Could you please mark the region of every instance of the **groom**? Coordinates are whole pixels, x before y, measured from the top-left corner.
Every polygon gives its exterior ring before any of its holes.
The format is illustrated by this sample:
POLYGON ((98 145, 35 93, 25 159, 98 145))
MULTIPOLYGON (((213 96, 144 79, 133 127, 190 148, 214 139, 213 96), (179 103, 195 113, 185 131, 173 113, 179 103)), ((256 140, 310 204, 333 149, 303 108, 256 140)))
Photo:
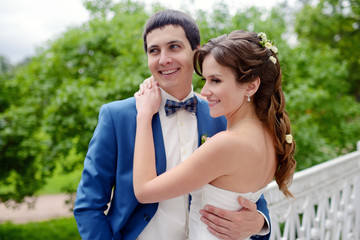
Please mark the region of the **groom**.
MULTIPOLYGON (((78 187, 74 211, 75 217, 81 237, 85 240, 110 239, 181 240, 186 239, 187 229, 187 218, 189 203, 188 195, 153 204, 138 204, 133 192, 132 179, 133 155, 135 138, 136 122, 136 110, 134 97, 109 103, 101 107, 98 122, 85 159, 82 177, 78 187), (107 204, 111 201, 108 213, 104 214, 107 209, 107 204)), ((164 10, 153 15, 146 24, 144 34, 144 46, 148 59, 148 64, 150 71, 161 87, 162 97, 162 107, 154 117, 152 123, 154 138, 157 170, 158 174, 165 172, 187 158, 199 145, 204 134, 211 136, 225 129, 226 123, 224 118, 214 119, 210 117, 208 103, 199 98, 195 113, 182 109, 169 116, 165 113, 164 107, 166 99, 177 101, 185 101, 195 95, 192 90, 193 62, 194 51, 200 44, 200 36, 198 27, 192 18, 182 12, 171 10, 164 10)), ((257 210, 255 205, 245 200, 241 200, 245 208, 238 212, 227 211, 210 206, 204 207, 202 220, 209 226, 209 231, 221 239, 239 239, 258 233, 265 228, 265 234, 269 232, 268 221, 264 221, 263 213, 269 220, 266 202, 263 197, 257 202, 257 210)), ((269 235, 262 236, 255 236, 261 239, 268 239, 269 235)))

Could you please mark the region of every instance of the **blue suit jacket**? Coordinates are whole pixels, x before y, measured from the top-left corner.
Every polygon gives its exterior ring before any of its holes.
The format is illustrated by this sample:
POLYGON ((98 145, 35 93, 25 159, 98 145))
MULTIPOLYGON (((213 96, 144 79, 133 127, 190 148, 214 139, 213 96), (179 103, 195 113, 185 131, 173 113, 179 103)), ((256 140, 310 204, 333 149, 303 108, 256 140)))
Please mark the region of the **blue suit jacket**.
MULTIPOLYGON (((85 240, 109 239, 136 239, 149 222, 157 210, 158 203, 148 204, 141 204, 137 201, 133 191, 132 177, 133 167, 133 157, 136 128, 136 110, 134 97, 109 103, 101 107, 97 126, 91 139, 85 161, 81 180, 78 187, 74 210, 74 214, 81 237, 85 240), (113 194, 110 206, 106 216, 104 213, 111 198, 112 190, 113 194)), ((199 98, 197 113, 199 140, 204 133, 210 136, 226 129, 226 118, 219 118, 215 119, 210 117, 208 103, 199 98)), ((159 175, 166 170, 166 158, 159 116, 155 114, 152 123, 156 157, 156 168, 159 175)), ((269 218, 266 200, 262 197, 258 202, 258 209, 269 218)))

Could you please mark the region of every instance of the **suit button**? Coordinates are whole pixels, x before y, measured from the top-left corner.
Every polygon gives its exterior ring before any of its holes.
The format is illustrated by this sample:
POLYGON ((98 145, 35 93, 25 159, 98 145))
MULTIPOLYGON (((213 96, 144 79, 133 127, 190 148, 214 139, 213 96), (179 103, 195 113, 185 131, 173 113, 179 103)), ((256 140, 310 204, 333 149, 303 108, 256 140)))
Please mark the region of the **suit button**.
POLYGON ((144 220, 148 222, 150 219, 149 215, 148 214, 144 214, 144 220))

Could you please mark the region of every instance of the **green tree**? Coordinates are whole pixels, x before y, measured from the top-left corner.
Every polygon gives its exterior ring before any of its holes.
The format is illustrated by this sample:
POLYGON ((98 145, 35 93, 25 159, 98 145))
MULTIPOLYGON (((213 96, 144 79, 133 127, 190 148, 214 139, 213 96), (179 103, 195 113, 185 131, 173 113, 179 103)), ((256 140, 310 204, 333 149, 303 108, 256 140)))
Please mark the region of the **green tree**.
POLYGON ((297 125, 298 133, 304 136, 300 138, 305 145, 300 145, 304 149, 311 148, 315 152, 307 151, 307 157, 303 158, 307 163, 305 167, 354 150, 360 128, 359 79, 357 72, 360 63, 358 59, 359 53, 359 43, 360 33, 357 29, 360 17, 359 12, 359 1, 332 1, 322 0, 316 5, 305 2, 302 8, 296 15, 295 28, 299 43, 292 53, 293 62, 288 64, 290 77, 294 82, 292 95, 300 88, 302 93, 297 93, 297 97, 306 99, 303 104, 297 103, 294 109, 296 108, 296 119, 308 118, 307 123, 297 125), (304 130, 304 126, 311 127, 304 130), (294 72, 296 75, 291 76, 294 72))
POLYGON ((8 95, 8 91, 9 91, 5 83, 6 79, 8 79, 11 75, 12 70, 12 66, 7 58, 3 56, 0 56, 0 113, 4 112, 6 108, 8 108, 10 103, 9 102, 8 95))
POLYGON ((8 58, 4 57, 5 56, 0 56, 0 75, 8 74, 8 73, 12 72, 12 69, 13 67, 8 58))
POLYGON ((88 11, 89 9, 92 18, 99 18, 103 20, 105 20, 110 13, 111 13, 111 9, 114 5, 113 1, 111 0, 84 0, 84 6, 85 6, 88 11))
POLYGON ((339 52, 337 59, 341 63, 344 59, 347 63, 347 70, 348 74, 346 78, 341 80, 349 83, 347 91, 357 98, 358 102, 360 99, 360 76, 357 74, 360 67, 359 55, 360 57, 360 2, 357 0, 320 0, 318 4, 315 5, 305 1, 304 5, 301 11, 298 12, 295 27, 300 41, 304 40, 309 41, 309 43, 313 49, 323 48, 327 46, 333 49, 337 49, 339 52))
POLYGON ((0 170, 0 201, 6 201, 12 199, 19 202, 26 196, 30 196, 45 183, 46 178, 51 175, 57 162, 62 164, 64 169, 70 171, 77 166, 81 166, 91 135, 96 125, 98 111, 101 105, 107 102, 132 96, 135 88, 149 75, 141 38, 143 26, 148 17, 142 5, 128 1, 119 3, 111 7, 113 17, 108 19, 94 13, 94 18, 83 26, 70 29, 57 39, 48 43, 44 48, 38 50, 37 55, 26 65, 18 69, 15 77, 6 81, 6 89, 14 89, 8 94, 11 105, 0 115, 0 156, 2 168, 0 170))

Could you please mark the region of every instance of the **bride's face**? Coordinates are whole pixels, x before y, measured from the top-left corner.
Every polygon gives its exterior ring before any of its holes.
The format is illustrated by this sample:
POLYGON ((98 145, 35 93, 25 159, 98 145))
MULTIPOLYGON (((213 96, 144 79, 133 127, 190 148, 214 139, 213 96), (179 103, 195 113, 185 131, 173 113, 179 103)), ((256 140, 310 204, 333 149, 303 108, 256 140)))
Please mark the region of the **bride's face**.
POLYGON ((245 103, 246 85, 237 83, 235 74, 230 68, 219 64, 215 59, 212 54, 208 54, 205 58, 203 62, 203 70, 202 74, 206 81, 204 86, 201 92, 201 95, 205 96, 209 102, 210 112, 210 116, 215 117, 223 116, 229 117, 242 107, 241 106, 245 103))

